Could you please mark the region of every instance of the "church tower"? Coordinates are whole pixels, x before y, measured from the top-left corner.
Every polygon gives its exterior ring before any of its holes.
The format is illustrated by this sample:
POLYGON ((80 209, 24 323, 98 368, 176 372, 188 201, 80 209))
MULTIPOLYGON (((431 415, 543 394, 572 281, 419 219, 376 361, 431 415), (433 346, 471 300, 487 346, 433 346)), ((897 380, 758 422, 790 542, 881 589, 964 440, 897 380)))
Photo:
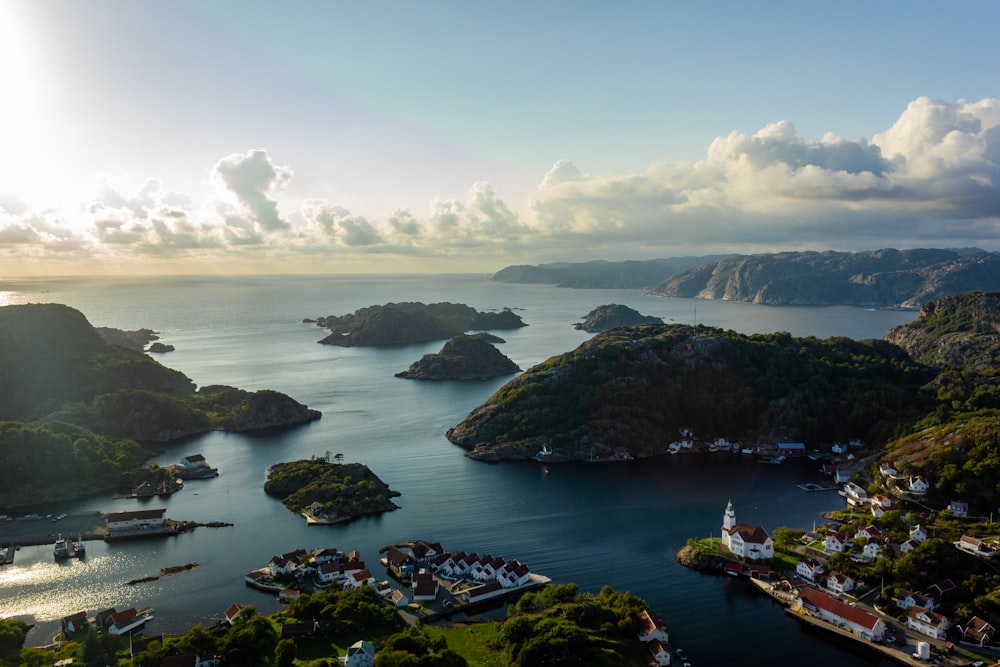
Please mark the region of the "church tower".
POLYGON ((722 545, 729 547, 730 545, 730 534, 732 529, 736 526, 735 515, 731 499, 730 499, 724 514, 722 526, 721 541, 722 545))

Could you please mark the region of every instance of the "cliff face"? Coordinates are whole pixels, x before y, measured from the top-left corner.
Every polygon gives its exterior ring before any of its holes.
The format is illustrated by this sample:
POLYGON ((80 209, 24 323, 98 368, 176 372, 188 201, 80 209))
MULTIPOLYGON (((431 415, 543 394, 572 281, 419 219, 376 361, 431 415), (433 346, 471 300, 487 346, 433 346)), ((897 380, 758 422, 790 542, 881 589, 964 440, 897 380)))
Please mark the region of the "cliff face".
POLYGON ((609 330, 616 327, 631 326, 642 324, 663 324, 662 319, 643 315, 633 309, 622 305, 612 304, 597 307, 588 314, 583 322, 575 324, 575 328, 592 333, 609 330))
POLYGON ((500 282, 528 284, 546 284, 572 288, 591 288, 644 289, 658 284, 670 277, 710 262, 719 261, 724 255, 697 257, 679 257, 638 261, 596 261, 573 263, 554 263, 538 265, 515 265, 506 267, 493 275, 492 280, 500 282))
POLYGON ((650 292, 662 296, 708 298, 776 305, 847 305, 914 308, 932 299, 954 292, 1000 288, 1000 255, 982 252, 967 254, 946 250, 887 250, 858 253, 826 252, 795 252, 764 255, 738 256, 707 264, 669 279, 650 292))
POLYGON ((497 349, 491 342, 504 342, 495 337, 482 334, 457 336, 446 342, 440 353, 424 355, 419 361, 413 363, 408 370, 396 374, 397 377, 422 380, 482 380, 516 373, 521 370, 516 364, 497 349))
POLYGON ((929 365, 945 369, 973 370, 981 372, 995 370, 1000 362, 1000 292, 973 292, 951 295, 926 303, 921 309, 916 320, 908 324, 893 328, 884 337, 908 352, 911 357, 929 365))

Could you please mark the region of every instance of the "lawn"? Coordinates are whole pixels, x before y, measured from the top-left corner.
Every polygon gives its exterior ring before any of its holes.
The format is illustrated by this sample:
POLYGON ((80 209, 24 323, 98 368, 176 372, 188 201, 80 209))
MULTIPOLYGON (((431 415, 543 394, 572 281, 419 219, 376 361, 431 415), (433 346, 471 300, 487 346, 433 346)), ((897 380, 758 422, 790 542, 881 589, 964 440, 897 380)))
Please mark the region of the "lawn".
POLYGON ((505 667, 508 662, 503 653, 491 648, 495 643, 500 625, 497 621, 486 623, 476 623, 463 627, 449 627, 425 626, 428 635, 434 638, 443 637, 450 648, 464 657, 471 667, 505 667))

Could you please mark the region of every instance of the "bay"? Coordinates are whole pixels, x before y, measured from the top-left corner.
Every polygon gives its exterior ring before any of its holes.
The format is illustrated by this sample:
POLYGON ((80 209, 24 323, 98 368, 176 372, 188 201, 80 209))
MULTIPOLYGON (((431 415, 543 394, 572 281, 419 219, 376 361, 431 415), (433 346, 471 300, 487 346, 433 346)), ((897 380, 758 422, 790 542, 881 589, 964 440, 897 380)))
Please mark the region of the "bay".
POLYGON ((482 311, 512 307, 529 326, 497 333, 507 341, 497 347, 524 369, 575 347, 591 336, 571 327, 597 305, 619 303, 670 322, 700 323, 748 333, 787 331, 796 336, 879 338, 891 327, 912 320, 916 313, 842 307, 794 308, 647 296, 636 290, 568 290, 545 286, 496 283, 481 275, 404 275, 396 276, 301 276, 37 279, 0 282, 0 303, 55 302, 79 308, 95 326, 154 329, 177 350, 157 359, 199 383, 282 391, 323 412, 322 420, 274 434, 213 433, 170 446, 152 461, 164 465, 198 452, 221 471, 219 478, 189 482, 181 493, 144 502, 100 497, 37 510, 44 513, 126 510, 165 507, 170 518, 234 523, 229 528, 200 528, 173 538, 106 544, 91 541, 85 561, 52 562, 50 546, 23 547, 14 565, 0 569, 0 617, 19 616, 37 624, 27 643, 48 644, 63 615, 113 606, 156 607, 148 632, 178 632, 195 623, 211 624, 234 601, 266 611, 278 608, 273 598, 243 586, 243 575, 276 554, 296 548, 332 547, 359 551, 379 572, 377 548, 410 538, 439 541, 452 550, 488 552, 524 561, 535 571, 595 592, 605 585, 637 594, 668 619, 672 639, 702 665, 746 660, 746 651, 765 646, 769 662, 808 658, 822 666, 874 659, 805 631, 742 580, 701 575, 675 564, 674 555, 689 537, 718 534, 725 505, 732 498, 739 522, 808 527, 841 499, 833 494, 802 492, 795 484, 820 478, 813 464, 767 466, 728 456, 678 456, 649 461, 596 465, 486 464, 469 460, 443 434, 508 380, 427 383, 393 377, 424 354, 440 350, 441 342, 380 349, 317 345, 324 332, 302 318, 347 313, 368 305, 405 301, 465 303, 482 311), (365 464, 401 495, 397 511, 339 526, 310 527, 262 491, 268 465, 328 453, 365 464), (197 562, 198 568, 131 587, 126 581, 157 574, 161 567, 197 562))

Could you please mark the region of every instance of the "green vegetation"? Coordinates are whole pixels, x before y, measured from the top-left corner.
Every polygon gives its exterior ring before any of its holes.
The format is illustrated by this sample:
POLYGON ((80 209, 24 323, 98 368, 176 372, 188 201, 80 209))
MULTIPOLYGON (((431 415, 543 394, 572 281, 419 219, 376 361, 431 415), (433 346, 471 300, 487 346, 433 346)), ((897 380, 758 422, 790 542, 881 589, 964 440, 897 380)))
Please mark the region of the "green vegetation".
POLYGON ((135 471, 145 457, 139 445, 131 440, 111 440, 74 425, 57 422, 43 424, 37 423, 0 422, 0 506, 15 506, 33 502, 62 500, 110 489, 121 491, 129 490, 135 478, 135 471))
POLYGON ((364 465, 334 463, 323 457, 276 464, 269 469, 264 492, 282 499, 285 506, 294 511, 302 511, 317 502, 323 505, 323 512, 312 512, 320 518, 338 519, 388 511, 398 508, 390 499, 401 494, 392 490, 364 465))
POLYGON ((552 358, 511 381, 449 433, 450 440, 474 450, 472 456, 522 458, 535 454, 538 442, 549 443, 562 458, 586 458, 593 447, 603 454, 621 446, 640 456, 662 454, 680 427, 689 427, 703 437, 739 439, 773 438, 776 433, 813 443, 859 438, 882 442, 902 434, 908 426, 933 408, 933 394, 921 388, 935 375, 933 370, 912 361, 898 348, 882 341, 855 341, 844 338, 794 338, 787 333, 747 336, 714 328, 673 325, 643 325, 600 334, 572 352, 552 358))

